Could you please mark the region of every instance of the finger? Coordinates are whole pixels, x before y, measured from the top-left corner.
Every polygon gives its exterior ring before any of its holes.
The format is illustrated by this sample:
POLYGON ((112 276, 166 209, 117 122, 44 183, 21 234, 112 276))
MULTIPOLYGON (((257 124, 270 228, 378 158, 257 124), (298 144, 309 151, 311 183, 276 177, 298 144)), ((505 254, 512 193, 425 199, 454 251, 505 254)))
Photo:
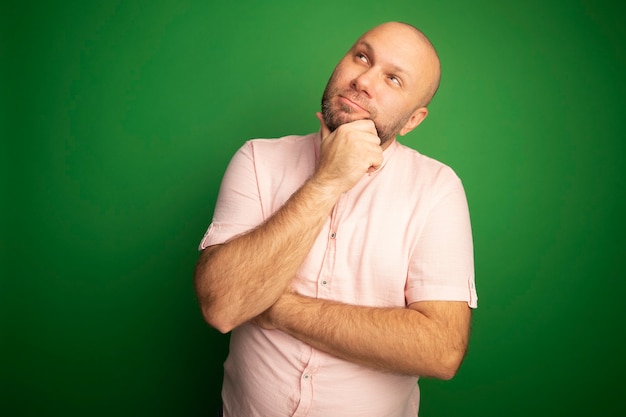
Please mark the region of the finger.
POLYGON ((380 144, 380 139, 378 135, 378 131, 373 120, 369 119, 360 119, 348 123, 345 125, 349 125, 353 129, 359 130, 359 131, 370 134, 373 139, 374 137, 378 144, 380 144))
POLYGON ((382 161, 380 162, 372 162, 370 166, 367 171, 368 174, 371 174, 379 169, 382 165, 382 161))
POLYGON ((316 116, 320 122, 320 126, 321 138, 323 140, 331 133, 324 120, 323 116, 321 112, 316 112, 316 116))
POLYGON ((356 121, 353 123, 358 123, 358 128, 369 132, 374 134, 378 137, 378 132, 376 128, 375 122, 371 119, 361 119, 356 121))
POLYGON ((367 172, 371 174, 371 173, 376 171, 381 167, 383 163, 383 158, 381 154, 379 157, 373 159, 367 172))

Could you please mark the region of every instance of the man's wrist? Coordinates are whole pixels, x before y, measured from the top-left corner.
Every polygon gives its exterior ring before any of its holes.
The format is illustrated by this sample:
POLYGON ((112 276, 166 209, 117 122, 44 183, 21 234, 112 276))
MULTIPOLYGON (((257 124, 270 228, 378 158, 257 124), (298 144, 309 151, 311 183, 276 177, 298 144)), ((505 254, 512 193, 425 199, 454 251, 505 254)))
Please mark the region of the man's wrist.
POLYGON ((335 180, 334 181, 330 179, 325 177, 321 174, 315 173, 308 181, 309 185, 319 197, 329 201, 332 201, 333 205, 339 198, 341 194, 345 191, 340 182, 335 180))

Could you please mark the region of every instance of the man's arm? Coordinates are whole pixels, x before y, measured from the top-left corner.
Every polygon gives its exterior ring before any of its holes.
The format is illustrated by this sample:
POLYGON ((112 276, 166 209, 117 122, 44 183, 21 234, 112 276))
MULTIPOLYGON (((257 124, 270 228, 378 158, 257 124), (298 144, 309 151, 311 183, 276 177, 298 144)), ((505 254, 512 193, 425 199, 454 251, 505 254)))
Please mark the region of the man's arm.
POLYGON ((342 192, 347 191, 369 171, 378 168, 382 162, 382 151, 373 121, 359 120, 342 126, 332 133, 322 124, 322 140, 319 165, 314 175, 273 215, 264 223, 251 231, 225 243, 205 249, 198 260, 194 276, 194 285, 205 320, 214 327, 225 333, 256 316, 268 308, 283 294, 314 243, 329 214, 342 192))
POLYGON ((469 334, 471 311, 467 302, 429 301, 412 303, 408 308, 381 308, 349 305, 331 301, 310 298, 287 292, 273 306, 256 319, 256 323, 267 329, 279 329, 318 349, 345 360, 380 370, 410 375, 450 379, 455 375, 466 352, 469 334))
POLYGON ((206 248, 201 254, 196 267, 194 278, 195 288, 205 320, 214 327, 224 333, 255 316, 274 303, 287 287, 312 246, 336 199, 331 190, 326 190, 313 179, 306 183, 266 222, 257 228, 222 245, 217 245, 206 248))

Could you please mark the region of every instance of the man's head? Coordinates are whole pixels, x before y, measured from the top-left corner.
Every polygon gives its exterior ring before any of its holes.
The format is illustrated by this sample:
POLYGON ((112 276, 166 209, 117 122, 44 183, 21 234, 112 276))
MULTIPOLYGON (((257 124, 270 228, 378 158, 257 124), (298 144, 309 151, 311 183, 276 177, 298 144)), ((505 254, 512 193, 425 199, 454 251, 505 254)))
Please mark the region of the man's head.
POLYGON ((428 114, 427 106, 437 90, 439 84, 440 72, 439 60, 435 49, 423 33, 414 27, 404 23, 390 22, 375 27, 361 36, 338 64, 330 78, 324 92, 322 100, 322 115, 327 126, 332 131, 342 124, 361 119, 373 119, 381 141, 381 145, 398 135, 403 135, 414 129, 428 114))

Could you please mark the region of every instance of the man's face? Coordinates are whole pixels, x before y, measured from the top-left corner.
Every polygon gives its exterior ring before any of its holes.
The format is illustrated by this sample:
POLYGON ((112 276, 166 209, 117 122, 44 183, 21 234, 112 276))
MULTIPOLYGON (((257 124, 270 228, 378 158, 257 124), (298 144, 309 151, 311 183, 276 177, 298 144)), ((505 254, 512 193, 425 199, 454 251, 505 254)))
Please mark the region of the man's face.
POLYGON ((332 132, 342 124, 361 119, 370 119, 374 121, 382 145, 399 134, 404 134, 411 130, 424 118, 427 112, 420 104, 431 72, 433 66, 431 54, 422 43, 413 29, 397 23, 380 25, 363 35, 340 61, 334 71, 325 89, 322 100, 322 112, 325 122, 332 132), (412 120, 415 116, 420 120, 412 120))

